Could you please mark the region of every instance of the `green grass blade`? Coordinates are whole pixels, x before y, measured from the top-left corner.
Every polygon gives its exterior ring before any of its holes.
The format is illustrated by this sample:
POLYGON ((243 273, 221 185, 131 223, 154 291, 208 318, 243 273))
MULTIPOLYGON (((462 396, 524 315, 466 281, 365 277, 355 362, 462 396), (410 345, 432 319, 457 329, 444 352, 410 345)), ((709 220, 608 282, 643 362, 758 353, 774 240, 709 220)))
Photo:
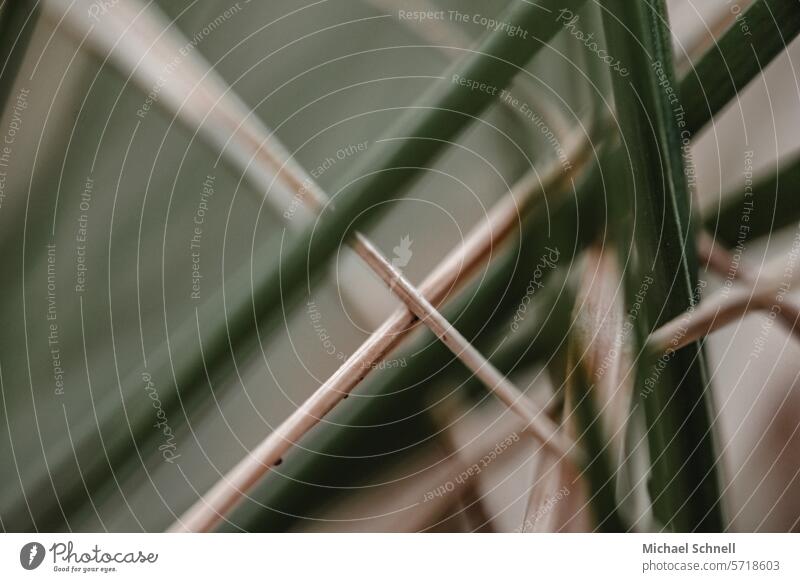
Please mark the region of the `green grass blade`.
POLYGON ((4 4, 0 17, 0 115, 4 112, 6 106, 20 67, 22 63, 40 12, 39 1, 32 4, 26 2, 7 0, 4 4))
POLYGON ((781 228, 796 224, 800 218, 800 197, 797 192, 797 188, 800 183, 800 156, 780 163, 781 169, 777 174, 764 176, 754 181, 751 187, 742 188, 735 193, 723 196, 721 206, 704 221, 706 229, 724 244, 731 248, 743 245, 757 238, 768 235, 781 228))
POLYGON ((716 44, 709 49, 681 83, 680 90, 681 101, 686 111, 686 125, 689 132, 693 134, 701 130, 710 119, 718 113, 795 38, 800 31, 800 6, 796 0, 756 0, 752 6, 744 12, 716 44))
MULTIPOLYGON (((652 3, 606 0, 604 22, 610 52, 626 63, 631 73, 628 78, 612 74, 616 107, 625 155, 618 160, 622 192, 626 193, 629 224, 634 226, 631 253, 625 272, 628 308, 632 306, 633 292, 647 276, 653 280, 635 324, 640 346, 648 333, 660 324, 682 313, 696 302, 697 274, 696 254, 690 223, 690 198, 682 155, 681 132, 685 130, 671 100, 675 84, 665 7, 660 0, 652 3)), ((639 362, 637 388, 642 398, 647 420, 651 460, 650 488, 654 514, 661 522, 678 531, 696 530, 719 531, 723 526, 711 421, 712 409, 707 392, 708 382, 701 346, 694 344, 665 362, 663 371, 639 362), (642 389, 651 380, 656 387, 648 393, 642 389)))
POLYGON ((570 388, 577 397, 573 404, 578 437, 577 441, 587 459, 586 465, 582 468, 582 473, 588 484, 588 492, 597 531, 611 533, 629 531, 628 527, 620 514, 615 496, 616 484, 615 473, 611 468, 607 435, 604 433, 594 400, 594 387, 590 381, 585 366, 581 361, 571 367, 569 376, 570 388))

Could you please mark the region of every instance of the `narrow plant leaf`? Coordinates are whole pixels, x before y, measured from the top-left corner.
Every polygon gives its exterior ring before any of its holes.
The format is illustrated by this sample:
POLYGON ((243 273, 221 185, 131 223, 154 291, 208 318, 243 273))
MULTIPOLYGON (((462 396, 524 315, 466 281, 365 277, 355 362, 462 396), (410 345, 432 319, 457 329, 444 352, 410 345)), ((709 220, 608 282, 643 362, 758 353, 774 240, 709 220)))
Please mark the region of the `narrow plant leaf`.
POLYGON ((756 0, 714 45, 710 47, 700 60, 687 75, 680 86, 680 100, 686 112, 686 129, 692 134, 701 130, 710 119, 718 113, 792 41, 800 31, 800 11, 796 0, 756 0))
POLYGON ((598 414, 598 408, 595 402, 595 387, 589 379, 589 373, 584 364, 578 362, 571 370, 571 385, 565 406, 575 418, 574 422, 577 441, 585 452, 586 463, 582 468, 582 476, 588 483, 587 494, 593 515, 593 527, 596 531, 607 532, 623 532, 628 530, 620 514, 615 497, 615 474, 612 470, 609 458, 608 435, 602 428, 602 416, 598 414))
POLYGON ((737 0, 740 10, 734 10, 733 7, 721 4, 717 7, 713 20, 704 24, 703 30, 698 31, 695 37, 686 48, 682 47, 675 55, 675 70, 680 77, 684 77, 687 70, 691 69, 692 63, 698 62, 711 46, 715 44, 736 20, 745 11, 751 6, 754 0, 737 0))
POLYGON ((40 13, 40 1, 30 3, 26 2, 6 0, 3 4, 0 14, 0 115, 4 112, 7 102, 26 53, 26 49, 28 45, 40 13))
POLYGON ((567 363, 565 407, 565 423, 572 437, 581 444, 586 461, 581 477, 588 482, 586 493, 593 515, 593 527, 600 531, 623 531, 627 529, 620 514, 615 497, 616 477, 623 453, 625 430, 630 409, 633 378, 628 345, 623 339, 623 290, 614 246, 604 247, 602 243, 595 243, 586 253, 583 275, 576 303, 567 363))
POLYGON ((800 182, 800 156, 795 155, 792 159, 779 161, 779 170, 774 174, 767 174, 755 180, 753 184, 740 188, 736 192, 723 195, 720 208, 716 209, 704 220, 705 226, 715 239, 731 248, 742 247, 752 240, 772 234, 777 230, 797 223, 800 218, 800 198, 797 194, 797 187, 800 182))
MULTIPOLYGON (((44 15, 74 37, 75 41, 102 60, 115 66, 145 94, 158 86, 158 100, 152 105, 162 108, 196 133, 225 161, 248 180, 256 191, 263 193, 267 204, 276 214, 281 215, 293 207, 292 201, 298 196, 311 204, 322 204, 325 199, 313 181, 297 180, 305 172, 274 136, 274 131, 262 121, 210 63, 199 52, 185 50, 191 43, 155 3, 146 4, 139 0, 115 0, 114 10, 108 10, 95 17, 96 3, 92 0, 47 0, 44 4, 44 15), (181 66, 175 66, 176 59, 181 66)), ((288 226, 299 230, 303 221, 289 221, 288 226)))
POLYGON ((627 320, 624 310, 624 291, 617 261, 617 251, 611 244, 595 243, 584 254, 583 276, 580 284, 575 306, 573 333, 570 356, 574 365, 580 364, 584 367, 586 378, 593 386, 593 399, 597 407, 602 431, 605 435, 603 442, 607 444, 612 465, 616 466, 620 462, 623 453, 625 428, 630 411, 633 388, 632 358, 625 333, 627 320))
POLYGON ((604 24, 610 52, 626 63, 632 75, 626 78, 612 73, 615 101, 624 153, 616 159, 623 196, 619 220, 626 220, 634 228, 618 244, 621 251, 631 246, 630 256, 623 258, 627 309, 633 308, 637 291, 649 277, 651 281, 636 320, 637 388, 641 395, 647 419, 651 461, 650 490, 655 517, 675 531, 703 530, 720 531, 723 527, 711 423, 712 413, 704 357, 700 346, 695 344, 666 361, 649 363, 646 353, 638 354, 648 334, 661 323, 677 316, 696 303, 698 282, 696 253, 690 220, 690 195, 684 168, 682 134, 687 128, 675 106, 675 84, 665 6, 661 0, 651 3, 605 0, 604 24))

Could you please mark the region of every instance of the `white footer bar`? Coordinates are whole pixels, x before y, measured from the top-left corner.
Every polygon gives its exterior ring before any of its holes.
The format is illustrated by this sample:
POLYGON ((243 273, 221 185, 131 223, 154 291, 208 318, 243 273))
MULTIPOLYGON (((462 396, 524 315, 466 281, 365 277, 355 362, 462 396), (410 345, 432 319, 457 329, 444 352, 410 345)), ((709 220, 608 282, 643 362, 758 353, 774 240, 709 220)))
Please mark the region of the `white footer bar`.
POLYGON ((232 580, 234 576, 261 575, 270 580, 381 581, 470 580, 545 579, 572 580, 584 579, 643 580, 800 580, 800 536, 789 534, 624 534, 616 535, 582 534, 218 534, 203 535, 129 534, 0 534, 0 580, 93 579, 116 580, 152 580, 186 579, 187 574, 201 580, 232 580))

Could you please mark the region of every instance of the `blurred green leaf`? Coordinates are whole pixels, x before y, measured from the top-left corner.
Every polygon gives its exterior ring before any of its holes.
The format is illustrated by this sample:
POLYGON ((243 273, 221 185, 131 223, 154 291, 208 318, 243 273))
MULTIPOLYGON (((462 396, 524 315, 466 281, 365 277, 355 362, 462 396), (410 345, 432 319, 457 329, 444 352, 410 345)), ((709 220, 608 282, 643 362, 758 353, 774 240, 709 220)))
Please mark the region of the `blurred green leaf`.
POLYGON ((700 131, 711 118, 720 112, 731 100, 777 56, 783 52, 788 44, 800 33, 800 11, 796 0, 757 0, 741 14, 720 39, 712 45, 682 81, 680 87, 680 98, 686 113, 686 128, 692 135, 700 131))
POLYGON ((4 2, 0 14, 0 115, 4 112, 19 69, 26 54, 26 50, 36 24, 40 11, 39 2, 29 3, 9 0, 4 2))
POLYGON ((800 182, 800 156, 779 163, 779 170, 774 174, 767 174, 755 180, 751 187, 744 188, 740 187, 733 193, 728 193, 722 196, 721 206, 704 220, 705 228, 724 244, 731 248, 745 244, 760 237, 769 235, 784 227, 796 224, 800 218, 800 198, 797 193, 800 182))
POLYGON ((573 395, 574 416, 578 435, 577 443, 586 458, 585 465, 581 468, 588 484, 589 501, 591 505, 597 532, 624 532, 629 530, 621 515, 615 498, 616 480, 609 456, 609 440, 602 428, 601 418, 594 400, 594 389, 584 363, 579 361, 569 366, 569 389, 573 395))

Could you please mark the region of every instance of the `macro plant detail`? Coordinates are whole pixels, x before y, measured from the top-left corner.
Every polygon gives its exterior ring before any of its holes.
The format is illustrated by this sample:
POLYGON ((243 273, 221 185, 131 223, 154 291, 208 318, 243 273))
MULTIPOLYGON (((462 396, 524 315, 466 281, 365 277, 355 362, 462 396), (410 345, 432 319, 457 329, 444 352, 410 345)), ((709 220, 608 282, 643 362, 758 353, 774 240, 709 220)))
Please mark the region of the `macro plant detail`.
POLYGON ((800 20, 798 0, 681 3, 664 0, 511 0, 502 3, 372 0, 298 3, 5 0, 1 8, 0 240, 6 256, 0 377, 3 413, 1 523, 4 531, 288 531, 661 532, 795 531, 800 525, 797 372, 799 300, 794 284, 800 251, 797 150, 792 127, 800 93, 792 61, 800 20))

